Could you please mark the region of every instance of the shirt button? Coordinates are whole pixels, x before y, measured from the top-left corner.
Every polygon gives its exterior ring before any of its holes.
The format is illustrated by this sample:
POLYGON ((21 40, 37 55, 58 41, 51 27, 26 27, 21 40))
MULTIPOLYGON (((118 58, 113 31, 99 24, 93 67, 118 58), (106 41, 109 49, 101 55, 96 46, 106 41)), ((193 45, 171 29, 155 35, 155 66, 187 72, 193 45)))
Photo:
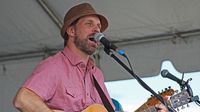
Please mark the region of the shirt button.
POLYGON ((85 68, 85 64, 80 64, 81 69, 82 68, 85 68))
POLYGON ((87 96, 89 96, 89 93, 86 93, 87 96))

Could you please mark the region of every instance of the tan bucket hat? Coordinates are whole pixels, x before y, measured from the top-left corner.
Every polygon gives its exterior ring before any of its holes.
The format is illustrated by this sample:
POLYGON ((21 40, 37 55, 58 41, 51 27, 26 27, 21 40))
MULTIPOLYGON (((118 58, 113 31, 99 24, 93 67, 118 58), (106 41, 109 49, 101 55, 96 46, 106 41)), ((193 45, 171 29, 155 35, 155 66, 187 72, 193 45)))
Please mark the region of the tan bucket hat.
POLYGON ((64 39, 66 35, 66 30, 73 22, 81 17, 89 15, 97 15, 99 17, 101 24, 101 32, 103 32, 108 26, 108 22, 106 18, 102 15, 97 13, 96 12, 92 6, 88 3, 84 3, 77 5, 71 8, 66 14, 64 18, 63 26, 62 27, 61 31, 61 35, 64 39))

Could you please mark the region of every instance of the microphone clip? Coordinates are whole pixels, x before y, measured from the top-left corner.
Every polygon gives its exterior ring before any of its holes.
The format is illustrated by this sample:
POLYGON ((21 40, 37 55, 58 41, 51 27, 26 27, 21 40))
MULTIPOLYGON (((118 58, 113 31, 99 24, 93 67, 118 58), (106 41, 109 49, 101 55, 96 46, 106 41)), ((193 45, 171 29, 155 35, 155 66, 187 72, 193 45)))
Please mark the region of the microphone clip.
POLYGON ((109 49, 105 47, 104 48, 105 53, 109 55, 110 56, 114 53, 109 49))

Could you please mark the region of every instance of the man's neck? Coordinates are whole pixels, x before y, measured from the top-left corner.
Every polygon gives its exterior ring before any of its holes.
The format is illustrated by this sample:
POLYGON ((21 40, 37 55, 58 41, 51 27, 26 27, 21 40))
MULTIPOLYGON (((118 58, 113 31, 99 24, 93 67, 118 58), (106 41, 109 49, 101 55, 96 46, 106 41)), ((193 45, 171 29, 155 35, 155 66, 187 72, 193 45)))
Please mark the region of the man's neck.
POLYGON ((67 47, 73 52, 79 56, 82 61, 86 64, 87 64, 90 56, 82 51, 76 47, 65 46, 67 47))

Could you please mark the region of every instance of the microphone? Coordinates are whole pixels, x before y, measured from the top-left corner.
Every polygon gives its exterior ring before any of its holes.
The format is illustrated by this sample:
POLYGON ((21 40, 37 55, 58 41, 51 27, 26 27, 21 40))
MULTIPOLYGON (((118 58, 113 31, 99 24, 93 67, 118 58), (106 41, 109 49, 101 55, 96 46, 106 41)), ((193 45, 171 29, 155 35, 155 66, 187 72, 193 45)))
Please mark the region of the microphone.
POLYGON ((114 50, 114 51, 123 56, 125 56, 125 51, 123 50, 118 50, 117 46, 116 46, 113 44, 107 39, 105 37, 103 33, 96 33, 94 36, 94 40, 98 42, 101 42, 104 46, 105 48, 114 50))
POLYGON ((161 76, 165 78, 168 78, 176 82, 180 85, 182 85, 186 82, 178 78, 171 74, 168 70, 165 69, 161 71, 161 76))

